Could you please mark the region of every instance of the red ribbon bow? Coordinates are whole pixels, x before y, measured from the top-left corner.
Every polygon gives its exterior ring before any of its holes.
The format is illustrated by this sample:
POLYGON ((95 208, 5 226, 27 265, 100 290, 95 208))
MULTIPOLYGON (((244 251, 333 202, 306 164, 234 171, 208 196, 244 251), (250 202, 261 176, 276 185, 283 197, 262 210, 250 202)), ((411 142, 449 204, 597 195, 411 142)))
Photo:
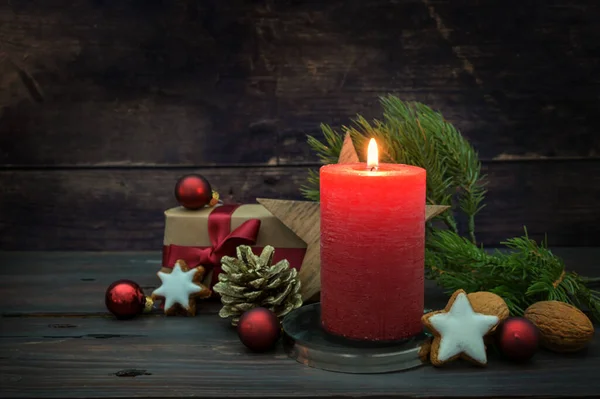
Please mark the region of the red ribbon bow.
POLYGON ((208 231, 212 246, 210 247, 194 247, 174 245, 174 244, 164 246, 163 251, 163 265, 166 267, 173 267, 176 261, 181 259, 185 261, 191 269, 200 265, 212 267, 213 272, 211 286, 215 284, 218 280, 218 276, 221 271, 221 258, 224 256, 235 256, 236 247, 240 245, 255 245, 261 222, 259 219, 250 219, 241 224, 239 227, 231 231, 231 217, 233 213, 240 205, 223 205, 215 208, 209 215, 208 220, 208 231))

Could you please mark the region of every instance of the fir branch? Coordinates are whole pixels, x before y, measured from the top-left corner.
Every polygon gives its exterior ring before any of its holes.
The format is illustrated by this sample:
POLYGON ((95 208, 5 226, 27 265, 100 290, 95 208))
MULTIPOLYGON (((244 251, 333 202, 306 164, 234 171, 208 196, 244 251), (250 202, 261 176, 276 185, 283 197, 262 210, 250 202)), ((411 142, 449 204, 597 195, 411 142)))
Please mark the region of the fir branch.
POLYGON ((588 308, 595 321, 600 321, 600 292, 589 289, 581 277, 574 273, 566 271, 563 261, 552 253, 545 240, 539 244, 529 238, 525 229, 525 236, 512 238, 502 243, 505 247, 503 251, 497 250, 491 253, 451 231, 437 231, 428 235, 425 260, 429 278, 433 278, 448 294, 463 288, 466 292, 485 291, 493 292, 503 297, 513 315, 522 315, 526 308, 537 301, 546 300, 555 300, 565 302, 581 308, 588 308))

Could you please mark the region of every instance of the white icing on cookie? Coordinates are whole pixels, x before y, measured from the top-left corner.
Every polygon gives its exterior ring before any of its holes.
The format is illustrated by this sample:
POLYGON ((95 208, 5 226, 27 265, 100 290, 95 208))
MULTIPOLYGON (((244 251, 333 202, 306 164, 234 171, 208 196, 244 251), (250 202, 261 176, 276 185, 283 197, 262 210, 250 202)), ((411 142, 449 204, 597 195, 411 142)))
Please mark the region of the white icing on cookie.
POLYGON ((190 295, 201 291, 201 287, 193 282, 194 277, 198 270, 194 269, 185 272, 182 270, 179 263, 176 263, 171 272, 172 273, 158 272, 158 275, 162 282, 161 286, 154 291, 153 295, 161 296, 165 298, 164 305, 165 309, 169 309, 176 303, 180 305, 187 310, 189 310, 190 295))
POLYGON ((479 363, 483 364, 487 363, 486 351, 483 338, 499 320, 497 316, 486 315, 475 313, 467 297, 464 293, 459 293, 455 299, 449 312, 436 314, 429 318, 429 322, 436 331, 440 334, 441 338, 438 354, 438 359, 443 362, 459 354, 463 353, 479 363))

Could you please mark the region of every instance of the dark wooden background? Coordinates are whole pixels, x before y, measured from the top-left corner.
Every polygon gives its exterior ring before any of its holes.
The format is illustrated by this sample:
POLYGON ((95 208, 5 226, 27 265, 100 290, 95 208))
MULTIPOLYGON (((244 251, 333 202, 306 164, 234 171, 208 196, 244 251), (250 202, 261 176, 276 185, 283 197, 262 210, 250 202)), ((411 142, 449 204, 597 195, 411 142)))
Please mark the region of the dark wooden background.
POLYGON ((204 174, 223 195, 249 203, 257 197, 301 198, 298 189, 317 160, 306 145, 305 134, 319 135, 319 122, 340 126, 358 112, 368 117, 379 116, 377 96, 391 92, 403 99, 421 101, 443 112, 477 147, 489 178, 488 206, 478 217, 479 238, 487 245, 521 233, 524 224, 535 239, 548 235, 551 246, 596 245, 600 230, 600 141, 597 134, 600 129, 600 3, 595 0, 582 1, 334 0, 322 1, 156 0, 7 0, 0 2, 0 249, 131 250, 161 248, 164 209, 176 205, 171 191, 178 176, 191 171, 204 174))

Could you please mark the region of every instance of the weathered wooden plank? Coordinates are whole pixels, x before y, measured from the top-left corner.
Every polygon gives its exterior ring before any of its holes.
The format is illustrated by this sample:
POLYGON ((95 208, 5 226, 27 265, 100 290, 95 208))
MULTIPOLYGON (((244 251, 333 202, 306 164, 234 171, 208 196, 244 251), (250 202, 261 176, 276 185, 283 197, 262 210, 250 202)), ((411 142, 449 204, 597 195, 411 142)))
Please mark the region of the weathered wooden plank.
POLYGON ((489 366, 484 371, 458 363, 444 370, 436 370, 428 366, 405 372, 360 376, 322 371, 301 365, 286 357, 279 345, 272 353, 251 354, 241 345, 233 329, 214 314, 192 318, 139 318, 125 323, 109 319, 63 319, 49 318, 33 319, 13 318, 3 320, 3 331, 0 340, 0 374, 3 380, 0 389, 2 397, 176 397, 183 396, 208 398, 251 397, 376 397, 380 398, 439 397, 596 397, 600 389, 600 381, 594 377, 600 362, 600 342, 597 338, 586 351, 566 356, 562 356, 543 351, 537 354, 531 363, 517 366, 499 359, 492 352, 489 366), (126 378, 115 375, 125 370, 135 370, 142 375, 126 378), (57 324, 65 322, 76 327, 56 328, 57 324), (9 334, 3 332, 6 324, 9 334))
POLYGON ((482 242, 494 245, 508 238, 525 234, 523 228, 527 227, 530 237, 541 241, 547 235, 550 246, 595 246, 600 232, 600 214, 597 210, 600 186, 600 161, 577 161, 490 163, 483 166, 483 173, 488 175, 488 193, 486 197, 486 206, 476 218, 478 237, 482 242))
POLYGON ((184 336, 189 334, 191 329, 198 330, 196 336, 207 346, 219 344, 219 337, 226 337, 231 340, 231 334, 232 326, 227 320, 219 318, 213 310, 211 313, 203 312, 191 319, 183 317, 168 317, 161 315, 142 316, 135 319, 122 321, 109 317, 14 317, 4 318, 3 328, 0 332, 0 340, 16 338, 21 339, 26 338, 33 339, 37 338, 48 339, 99 339, 116 340, 118 344, 119 338, 137 337, 150 338, 154 340, 163 339, 167 341, 174 339, 180 339, 184 336))
MULTIPOLYGON (((112 280, 125 276, 152 286, 150 270, 158 266, 158 253, 118 253, 0 252, 0 305, 3 312, 0 342, 0 396, 5 397, 177 397, 182 396, 211 398, 250 397, 365 397, 374 398, 443 397, 595 397, 600 390, 600 381, 593 376, 600 364, 600 336, 583 352, 563 356, 542 351, 528 364, 518 366, 500 359, 492 350, 488 369, 481 371, 460 363, 439 371, 428 366, 402 373, 356 376, 308 368, 287 358, 279 344, 274 351, 263 354, 250 353, 243 347, 229 323, 217 316, 218 303, 205 303, 196 317, 189 318, 146 315, 127 321, 118 321, 111 317, 95 317, 103 306, 102 289, 112 280), (5 310, 27 308, 29 317, 8 317, 5 310), (39 315, 40 310, 61 313, 63 317, 39 315), (31 304, 19 303, 19 297, 31 298, 31 304), (86 317, 64 317, 75 313, 84 313, 86 317)), ((598 275, 599 269, 594 267, 600 248, 561 249, 556 251, 581 274, 598 275)), ((438 307, 444 299, 430 283, 427 287, 428 305, 438 307)))
MULTIPOLYGON (((163 210, 176 205, 173 195, 174 182, 181 175, 192 171, 204 174, 226 199, 231 198, 243 203, 254 202, 256 197, 288 199, 301 199, 299 189, 305 182, 307 168, 301 167, 263 168, 165 169, 53 170, 0 170, 0 250, 155 250, 161 247, 164 223, 163 210)), ((526 225, 532 238, 541 239, 547 232, 551 246, 593 246, 600 231, 600 216, 597 211, 597 200, 600 194, 600 161, 545 161, 541 162, 494 162, 483 165, 489 181, 486 207, 476 219, 478 239, 485 244, 494 245, 509 237, 522 234, 522 226, 526 225)))
POLYGON ((248 7, 241 2, 225 5, 179 1, 175 3, 99 2, 78 0, 65 9, 61 1, 4 4, 0 6, 0 42, 3 50, 19 61, 37 80, 45 95, 43 106, 24 101, 0 105, 5 110, 0 125, 0 164, 30 165, 35 164, 176 164, 253 163, 266 164, 273 160, 278 133, 270 121, 274 118, 274 77, 261 58, 257 28, 252 24, 256 16, 245 19, 248 7))
POLYGON ((161 248, 164 223, 164 210, 177 205, 173 192, 176 179, 185 173, 198 172, 206 176, 225 201, 253 202, 258 194, 270 197, 299 196, 299 188, 303 181, 305 169, 265 168, 243 169, 205 169, 201 170, 181 169, 81 170, 0 172, 0 215, 0 232, 4 241, 0 244, 1 249, 51 249, 100 250, 119 249, 123 250, 154 249, 161 248))
POLYGON ((34 77, 44 96, 42 103, 31 102, 15 71, 3 74, 0 84, 2 115, 0 121, 0 164, 9 165, 160 165, 265 164, 315 161, 303 137, 307 133, 319 134, 318 123, 344 124, 358 112, 368 117, 380 116, 377 96, 391 91, 404 99, 422 101, 443 112, 471 140, 483 158, 522 156, 596 156, 600 148, 595 133, 600 126, 592 111, 597 108, 598 81, 593 76, 598 61, 593 50, 600 34, 595 22, 600 14, 597 4, 585 1, 533 5, 526 3, 482 5, 471 0, 456 6, 454 1, 381 0, 365 2, 222 2, 156 1, 150 6, 144 2, 72 1, 66 10, 61 0, 1 3, 0 7, 0 49, 34 77))
MULTIPOLYGON (((104 303, 104 294, 107 287, 115 280, 126 278, 137 282, 148 296, 156 288, 159 283, 156 273, 160 268, 161 257, 159 252, 19 252, 0 252, 0 312, 5 316, 42 314, 78 315, 82 314, 100 316, 107 315, 104 303)), ((600 267, 597 260, 600 259, 600 248, 556 248, 555 253, 563 258, 568 269, 586 276, 600 276, 600 267)), ((428 280, 426 284, 426 308, 441 308, 447 299, 441 290, 428 280)), ((215 314, 218 308, 218 302, 203 301, 199 307, 200 314, 215 314)), ((146 317, 156 317, 150 314, 146 317)), ((70 322, 65 318, 65 324, 70 322)))
POLYGON ((137 282, 148 296, 160 282, 155 273, 160 269, 161 257, 159 252, 143 253, 105 253, 55 252, 51 253, 11 252, 1 254, 2 264, 0 271, 3 280, 0 284, 0 292, 3 296, 0 300, 0 309, 6 314, 34 313, 93 314, 103 315, 107 313, 104 302, 104 296, 106 289, 113 281, 124 278, 137 282))
MULTIPOLYGON (((440 33, 452 47, 452 52, 463 62, 465 74, 480 88, 485 100, 498 114, 501 136, 512 141, 519 150, 517 155, 503 149, 496 157, 509 159, 512 155, 543 156, 568 155, 597 156, 600 149, 597 133, 599 127, 593 115, 597 108, 599 81, 595 78, 599 65, 595 47, 600 37, 596 22, 600 16, 600 3, 588 0, 552 2, 543 5, 530 2, 522 2, 514 7, 480 5, 476 0, 459 3, 448 1, 426 0, 429 15, 435 20, 440 33), (547 141, 542 146, 539 141, 547 141)), ((476 145, 486 140, 483 136, 473 137, 476 145)))

